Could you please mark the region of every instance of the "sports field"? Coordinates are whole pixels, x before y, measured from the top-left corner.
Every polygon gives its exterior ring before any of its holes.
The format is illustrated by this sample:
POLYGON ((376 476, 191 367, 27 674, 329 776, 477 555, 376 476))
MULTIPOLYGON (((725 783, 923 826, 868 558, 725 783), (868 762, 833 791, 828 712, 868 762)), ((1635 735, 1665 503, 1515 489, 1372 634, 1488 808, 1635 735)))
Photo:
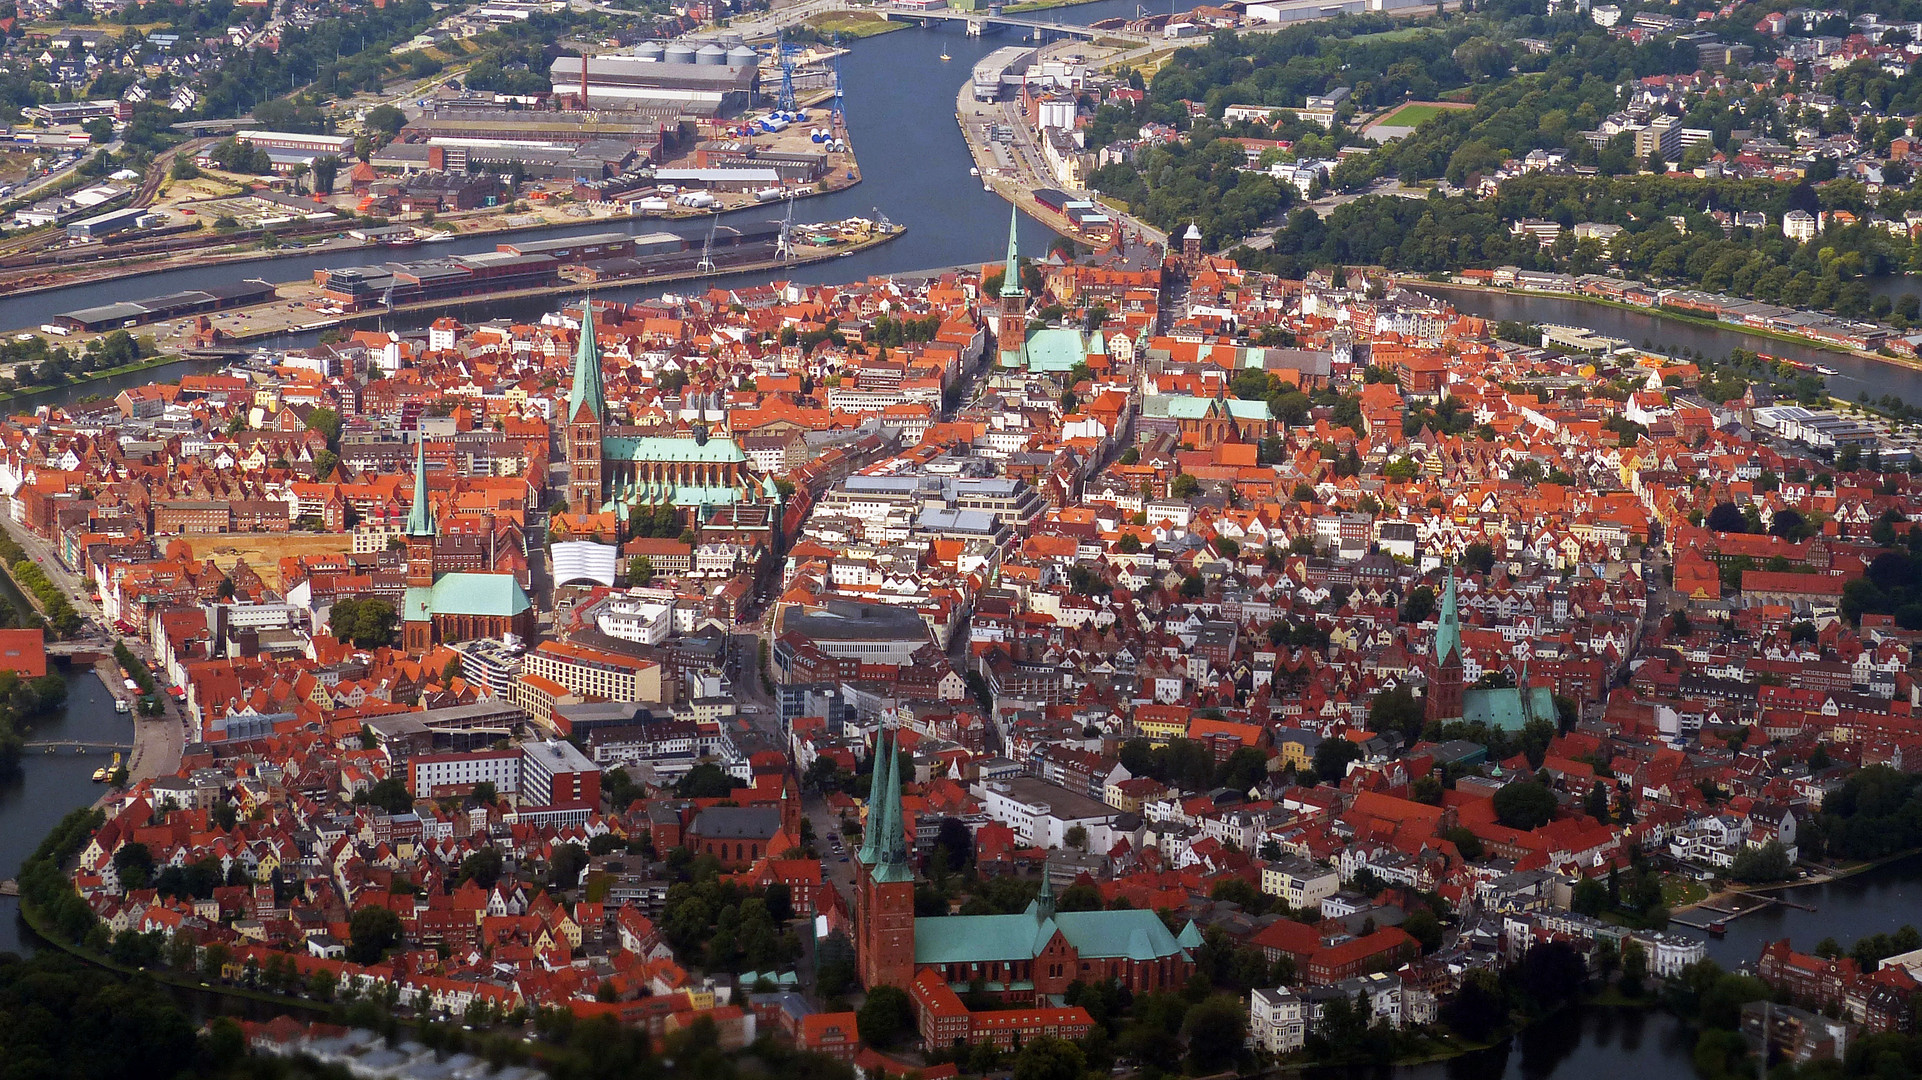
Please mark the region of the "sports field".
POLYGON ((1473 105, 1433 102, 1409 102, 1376 122, 1384 126, 1415 128, 1427 121, 1446 112, 1473 109, 1473 105))

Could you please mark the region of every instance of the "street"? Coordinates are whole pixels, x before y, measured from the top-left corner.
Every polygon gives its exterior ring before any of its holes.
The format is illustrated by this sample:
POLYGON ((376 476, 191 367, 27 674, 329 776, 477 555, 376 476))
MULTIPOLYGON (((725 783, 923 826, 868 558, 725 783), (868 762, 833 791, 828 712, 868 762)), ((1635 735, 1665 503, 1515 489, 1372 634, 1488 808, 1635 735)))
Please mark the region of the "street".
MULTIPOLYGON (((154 658, 150 645, 136 637, 114 638, 97 604, 92 600, 85 582, 61 563, 47 543, 11 520, 10 516, 0 515, 0 528, 22 547, 87 622, 80 634, 71 640, 74 644, 97 647, 101 653, 110 654, 116 640, 123 642, 140 663, 151 665, 154 658)), ((134 749, 126 764, 130 783, 174 774, 178 769, 184 747, 199 740, 191 721, 180 704, 169 691, 165 672, 155 675, 163 711, 161 717, 133 717, 134 749)), ((130 697, 120 679, 101 674, 113 696, 123 700, 130 697)))

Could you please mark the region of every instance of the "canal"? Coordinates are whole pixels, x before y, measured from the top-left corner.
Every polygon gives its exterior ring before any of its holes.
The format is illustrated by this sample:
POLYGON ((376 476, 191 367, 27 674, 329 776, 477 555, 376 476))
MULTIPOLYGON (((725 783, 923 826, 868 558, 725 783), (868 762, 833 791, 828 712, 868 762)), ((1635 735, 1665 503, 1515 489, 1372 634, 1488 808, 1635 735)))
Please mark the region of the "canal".
MULTIPOLYGON (((45 753, 29 750, 23 758, 19 776, 0 781, 0 877, 16 878, 21 865, 64 814, 94 802, 105 789, 90 779, 94 770, 110 763, 111 757, 99 754, 45 753)), ((115 712, 114 699, 89 665, 66 669, 67 697, 63 708, 38 720, 28 737, 30 741, 55 740, 131 743, 132 716, 115 712)), ((31 932, 18 917, 18 899, 0 897, 0 951, 23 952, 37 944, 29 940, 31 932)))
POLYGON ((1760 337, 1677 319, 1568 298, 1438 286, 1422 283, 1411 287, 1451 302, 1460 311, 1493 319, 1580 326, 1640 346, 1646 341, 1659 350, 1672 353, 1686 347, 1713 357, 1726 356, 1732 349, 1743 348, 1835 370, 1838 374, 1827 379, 1832 394, 1850 401, 1866 390, 1873 399, 1891 393, 1909 402, 1922 402, 1922 370, 1765 337, 1760 337))

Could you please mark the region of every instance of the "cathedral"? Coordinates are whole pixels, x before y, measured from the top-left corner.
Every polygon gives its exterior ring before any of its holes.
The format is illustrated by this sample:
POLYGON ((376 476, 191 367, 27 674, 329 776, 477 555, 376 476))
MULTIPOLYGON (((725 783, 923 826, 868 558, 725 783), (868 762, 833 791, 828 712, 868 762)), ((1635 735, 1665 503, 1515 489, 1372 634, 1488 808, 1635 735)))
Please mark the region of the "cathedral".
POLYGON ((1480 723, 1494 730, 1521 731, 1532 719, 1558 720, 1558 711, 1551 688, 1543 686, 1530 687, 1526 661, 1522 665, 1517 687, 1464 687, 1464 678, 1458 592, 1452 566, 1448 573, 1438 615, 1433 657, 1428 661, 1424 708, 1426 721, 1480 723))
POLYGON ((915 918, 914 879, 897 759, 899 746, 883 731, 877 738, 865 833, 856 855, 855 918, 857 965, 863 986, 920 987, 930 973, 958 993, 980 985, 1009 1005, 1056 1004, 1071 983, 1115 979, 1134 993, 1180 988, 1194 971, 1193 951, 1202 944, 1200 933, 1191 921, 1178 937, 1170 932, 1156 913, 1142 910, 1057 912, 1053 890, 1045 874, 1039 896, 1020 914, 915 918))
POLYGON ((412 655, 423 655, 437 644, 516 634, 527 640, 534 632, 535 614, 531 601, 512 573, 445 572, 438 566, 436 522, 428 491, 424 440, 417 440, 417 457, 413 501, 404 531, 406 548, 406 584, 401 611, 402 647, 412 655))
POLYGON ((703 521, 722 508, 753 504, 779 505, 780 495, 772 479, 755 477, 744 450, 731 438, 711 436, 698 425, 691 435, 652 435, 633 428, 613 428, 609 425, 600 354, 590 305, 584 305, 563 429, 568 476, 565 499, 574 514, 612 513, 624 524, 634 510, 670 506, 688 522, 703 521))

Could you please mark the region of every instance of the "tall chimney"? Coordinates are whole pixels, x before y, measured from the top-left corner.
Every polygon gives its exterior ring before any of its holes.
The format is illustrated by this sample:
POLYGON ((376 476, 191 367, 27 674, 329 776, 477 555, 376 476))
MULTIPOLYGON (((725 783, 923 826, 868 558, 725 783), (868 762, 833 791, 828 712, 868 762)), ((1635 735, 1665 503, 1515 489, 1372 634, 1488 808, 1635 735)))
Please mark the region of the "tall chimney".
POLYGON ((588 107, 588 57, 584 50, 581 57, 581 77, 580 94, 582 110, 586 111, 588 107))

